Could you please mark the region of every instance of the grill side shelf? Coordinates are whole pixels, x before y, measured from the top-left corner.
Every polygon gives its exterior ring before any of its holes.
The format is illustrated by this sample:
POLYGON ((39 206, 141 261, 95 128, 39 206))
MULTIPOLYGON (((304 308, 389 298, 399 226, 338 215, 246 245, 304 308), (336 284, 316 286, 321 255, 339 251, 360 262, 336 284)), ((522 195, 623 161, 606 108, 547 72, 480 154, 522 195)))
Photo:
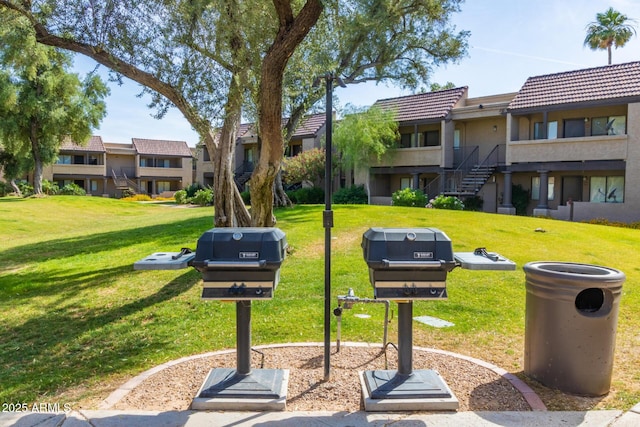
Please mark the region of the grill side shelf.
POLYGON ((172 270, 185 269, 191 266, 191 262, 195 257, 196 253, 189 253, 185 254, 182 252, 157 252, 159 253, 154 253, 134 263, 134 270, 172 270))

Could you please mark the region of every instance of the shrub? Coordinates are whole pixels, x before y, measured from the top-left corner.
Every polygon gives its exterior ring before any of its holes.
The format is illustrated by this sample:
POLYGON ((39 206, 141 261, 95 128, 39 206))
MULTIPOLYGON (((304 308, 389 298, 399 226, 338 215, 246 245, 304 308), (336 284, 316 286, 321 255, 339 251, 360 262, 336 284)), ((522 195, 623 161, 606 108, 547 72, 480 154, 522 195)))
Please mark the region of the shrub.
POLYGON ((198 191, 204 189, 201 184, 196 182, 190 185, 186 188, 185 189, 187 196, 187 198, 193 198, 198 191))
POLYGON ((481 197, 477 196, 470 196, 472 197, 467 197, 464 201, 464 210, 471 211, 482 211, 483 204, 483 200, 481 197))
POLYGON ((438 209, 459 210, 463 210, 465 207, 464 203, 461 200, 454 196, 449 196, 439 195, 434 199, 430 200, 427 206, 433 208, 438 209))
POLYGON ((71 183, 66 185, 61 189, 59 194, 64 195, 69 195, 82 196, 86 195, 86 191, 75 183, 71 183))
POLYGON ((4 182, 0 182, 0 197, 4 197, 8 194, 13 192, 13 188, 11 187, 9 183, 4 182))
POLYGON ((244 190, 246 191, 241 192, 241 196, 245 205, 249 205, 251 204, 250 195, 250 191, 248 190, 244 190))
POLYGON ((23 197, 28 197, 34 194, 34 191, 33 186, 31 186, 28 182, 24 181, 20 181, 16 183, 21 192, 23 197))
POLYGON ((287 193, 287 194, 292 202, 298 204, 322 204, 324 201, 325 194, 323 189, 318 187, 312 187, 310 188, 301 188, 287 193))
POLYGON ((397 206, 425 207, 426 203, 426 197, 422 191, 418 190, 414 190, 409 188, 404 188, 406 189, 396 191, 392 195, 392 206, 397 206))
POLYGON ((54 195, 59 194, 60 190, 58 185, 55 183, 45 179, 43 179, 42 184, 42 190, 44 194, 50 195, 54 195))
POLYGON ((174 193, 174 200, 179 204, 186 204, 188 203, 188 199, 186 190, 179 190, 174 193))
POLYGON ((213 191, 210 189, 199 189, 191 199, 191 203, 196 204, 200 206, 205 206, 213 204, 213 191))
POLYGON ((135 194, 122 199, 120 200, 127 201, 151 201, 152 199, 149 195, 145 194, 135 194))
POLYGON ((368 200, 367 194, 365 190, 363 184, 359 186, 352 186, 349 188, 343 188, 337 191, 333 196, 333 202, 337 204, 367 204, 368 200))

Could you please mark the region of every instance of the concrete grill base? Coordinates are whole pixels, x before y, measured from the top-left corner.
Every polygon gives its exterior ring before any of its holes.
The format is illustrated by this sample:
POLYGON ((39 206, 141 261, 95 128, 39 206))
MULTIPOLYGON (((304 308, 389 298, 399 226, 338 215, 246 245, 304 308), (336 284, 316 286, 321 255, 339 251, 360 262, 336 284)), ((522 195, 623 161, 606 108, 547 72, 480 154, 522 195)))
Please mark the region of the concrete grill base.
POLYGON ((456 411, 459 406, 459 401, 437 371, 429 370, 415 370, 410 376, 403 378, 396 376, 395 371, 380 370, 376 371, 360 371, 359 374, 365 411, 376 412, 401 411, 456 411))
POLYGON ((289 370, 269 369, 255 369, 248 375, 239 375, 235 369, 225 368, 217 368, 211 370, 192 402, 191 409, 198 410, 282 411, 286 410, 286 401, 289 376, 289 370))

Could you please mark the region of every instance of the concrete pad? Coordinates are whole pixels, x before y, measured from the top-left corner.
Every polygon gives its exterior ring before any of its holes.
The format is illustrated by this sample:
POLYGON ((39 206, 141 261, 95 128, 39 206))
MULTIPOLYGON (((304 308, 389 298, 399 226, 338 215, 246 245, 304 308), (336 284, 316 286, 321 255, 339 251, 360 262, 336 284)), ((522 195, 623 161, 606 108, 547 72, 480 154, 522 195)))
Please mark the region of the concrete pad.
POLYGON ((633 411, 629 411, 616 420, 612 425, 612 427, 635 427, 640 426, 640 413, 633 411))
POLYGON ((30 427, 34 426, 43 427, 59 427, 65 418, 65 413, 48 413, 26 412, 2 412, 0 415, 0 427, 30 427))
MULTIPOLYGON (((230 412, 171 411, 167 412, 144 411, 82 411, 82 416, 87 417, 93 427, 146 427, 151 426, 176 427, 180 426, 191 427, 220 427, 224 426, 245 427, 260 425, 262 427, 324 427, 328 426, 343 427, 362 427, 366 426, 381 427, 396 424, 406 427, 423 427, 427 426, 454 427, 464 426, 485 427, 499 426, 506 427, 538 427, 542 426, 603 427, 609 426, 621 415, 623 411, 555 412, 483 412, 417 413, 397 412, 393 413, 339 412, 324 411, 312 412, 230 412)), ((69 427, 65 422, 61 427, 69 427)))
POLYGON ((441 385, 450 397, 413 398, 391 399, 373 399, 370 394, 364 370, 358 372, 360 381, 365 411, 374 412, 411 411, 454 411, 458 409, 459 405, 459 401, 443 379, 441 385))
POLYGON ((207 379, 203 384, 193 400, 192 399, 191 409, 198 410, 217 410, 240 411, 284 411, 286 408, 286 401, 289 378, 289 369, 278 370, 282 372, 282 378, 281 387, 276 398, 263 398, 251 396, 243 397, 201 397, 202 391, 207 387, 207 379))

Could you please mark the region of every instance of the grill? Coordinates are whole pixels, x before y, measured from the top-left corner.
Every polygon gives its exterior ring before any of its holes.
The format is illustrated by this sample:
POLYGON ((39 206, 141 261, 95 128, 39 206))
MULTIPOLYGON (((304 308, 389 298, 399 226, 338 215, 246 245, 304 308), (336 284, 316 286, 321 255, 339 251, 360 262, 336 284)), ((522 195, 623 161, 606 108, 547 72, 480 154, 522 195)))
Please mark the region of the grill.
POLYGON ((196 253, 191 265, 202 273, 203 281, 202 299, 231 300, 248 300, 271 299, 279 280, 280 267, 285 257, 287 245, 285 234, 277 228, 214 228, 204 233, 198 240, 196 253))
POLYGON ((478 248, 474 252, 454 253, 451 240, 443 231, 435 228, 371 228, 364 233, 362 241, 363 257, 369 269, 369 279, 374 289, 374 298, 397 301, 398 305, 398 371, 386 370, 365 371, 360 373, 365 409, 369 411, 410 410, 454 410, 458 408, 457 400, 438 372, 431 370, 412 370, 412 325, 414 300, 440 300, 448 298, 446 284, 447 274, 457 267, 474 270, 515 270, 515 263, 495 253, 488 252, 483 248, 478 248))
POLYGON ((134 270, 173 270, 192 266, 202 273, 203 282, 202 299, 236 301, 236 368, 214 368, 209 373, 191 405, 191 409, 216 410, 285 410, 288 369, 251 369, 251 305, 253 300, 271 299, 279 280, 279 271, 286 254, 287 243, 284 232, 276 228, 213 228, 202 234, 198 241, 195 253, 188 249, 177 252, 155 253, 135 263, 134 270))
POLYGON ((394 229, 372 228, 363 234, 362 246, 365 260, 369 268, 369 279, 374 288, 374 297, 385 299, 447 299, 446 284, 447 273, 457 266, 454 256, 451 241, 445 233, 437 229, 432 228, 412 229, 394 229))

